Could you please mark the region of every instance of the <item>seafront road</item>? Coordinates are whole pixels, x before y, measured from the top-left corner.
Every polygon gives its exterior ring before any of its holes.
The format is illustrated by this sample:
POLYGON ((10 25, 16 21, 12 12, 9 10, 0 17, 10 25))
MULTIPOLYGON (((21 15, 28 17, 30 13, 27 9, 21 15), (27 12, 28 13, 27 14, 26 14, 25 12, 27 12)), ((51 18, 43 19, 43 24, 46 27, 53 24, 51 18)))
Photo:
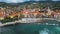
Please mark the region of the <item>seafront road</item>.
MULTIPOLYGON (((4 24, 0 23, 0 27, 3 26, 11 24, 22 23, 33 23, 42 22, 44 20, 55 20, 54 18, 21 18, 23 19, 12 22, 2 23, 4 24)), ((60 20, 56 20, 57 21, 60 22, 60 20)))

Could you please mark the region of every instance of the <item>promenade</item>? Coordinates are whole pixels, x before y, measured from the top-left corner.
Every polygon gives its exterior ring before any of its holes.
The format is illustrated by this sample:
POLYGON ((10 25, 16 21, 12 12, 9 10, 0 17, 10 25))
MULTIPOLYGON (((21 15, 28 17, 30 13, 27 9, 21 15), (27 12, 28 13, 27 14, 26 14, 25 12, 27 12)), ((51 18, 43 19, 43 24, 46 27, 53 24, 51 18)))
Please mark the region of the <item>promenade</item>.
MULTIPOLYGON (((22 23, 37 23, 38 22, 39 23, 43 21, 44 20, 55 20, 53 18, 23 18, 22 20, 18 20, 13 22, 2 23, 4 24, 0 23, 0 27, 11 24, 22 23)), ((60 22, 60 20, 56 20, 56 21, 60 22)), ((47 24, 47 23, 46 22, 46 24, 47 24)))

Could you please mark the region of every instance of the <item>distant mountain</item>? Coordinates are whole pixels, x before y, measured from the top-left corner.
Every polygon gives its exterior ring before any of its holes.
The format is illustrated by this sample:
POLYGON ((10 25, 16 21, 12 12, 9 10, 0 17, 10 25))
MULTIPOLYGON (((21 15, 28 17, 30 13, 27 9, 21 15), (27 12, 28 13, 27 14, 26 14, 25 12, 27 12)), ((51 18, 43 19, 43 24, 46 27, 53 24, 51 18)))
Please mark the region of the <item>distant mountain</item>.
POLYGON ((60 1, 25 1, 27 2, 17 3, 8 3, 0 2, 0 5, 11 5, 15 6, 22 5, 28 4, 39 3, 39 4, 42 3, 55 3, 60 4, 60 1))
MULTIPOLYGON (((60 3, 60 1, 26 1, 24 2, 19 2, 22 3, 60 3)), ((6 3, 4 2, 0 2, 1 3, 6 3)), ((10 3, 13 4, 17 4, 15 3, 10 3)), ((10 4, 9 2, 8 4, 10 4)))

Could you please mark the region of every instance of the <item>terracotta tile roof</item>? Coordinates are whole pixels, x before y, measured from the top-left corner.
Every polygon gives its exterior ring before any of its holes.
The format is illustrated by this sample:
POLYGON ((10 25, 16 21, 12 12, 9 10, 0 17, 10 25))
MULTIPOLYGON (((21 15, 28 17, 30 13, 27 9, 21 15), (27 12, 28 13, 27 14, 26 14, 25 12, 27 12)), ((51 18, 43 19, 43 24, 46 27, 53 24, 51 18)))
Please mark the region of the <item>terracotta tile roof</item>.
POLYGON ((0 14, 0 17, 4 17, 4 14, 0 14))

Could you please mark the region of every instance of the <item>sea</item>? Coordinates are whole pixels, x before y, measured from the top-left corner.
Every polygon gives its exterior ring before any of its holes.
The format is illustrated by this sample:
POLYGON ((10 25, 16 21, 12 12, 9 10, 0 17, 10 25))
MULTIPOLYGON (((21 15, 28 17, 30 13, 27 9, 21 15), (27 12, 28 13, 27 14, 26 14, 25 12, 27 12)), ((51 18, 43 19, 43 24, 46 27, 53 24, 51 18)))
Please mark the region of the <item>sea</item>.
MULTIPOLYGON (((14 24, 6 25, 2 27, 0 27, 0 34, 60 34, 60 25, 49 25, 36 23, 18 23, 14 24)), ((54 20, 52 23, 55 22, 54 20)), ((49 22, 51 22, 50 20, 49 22)))

